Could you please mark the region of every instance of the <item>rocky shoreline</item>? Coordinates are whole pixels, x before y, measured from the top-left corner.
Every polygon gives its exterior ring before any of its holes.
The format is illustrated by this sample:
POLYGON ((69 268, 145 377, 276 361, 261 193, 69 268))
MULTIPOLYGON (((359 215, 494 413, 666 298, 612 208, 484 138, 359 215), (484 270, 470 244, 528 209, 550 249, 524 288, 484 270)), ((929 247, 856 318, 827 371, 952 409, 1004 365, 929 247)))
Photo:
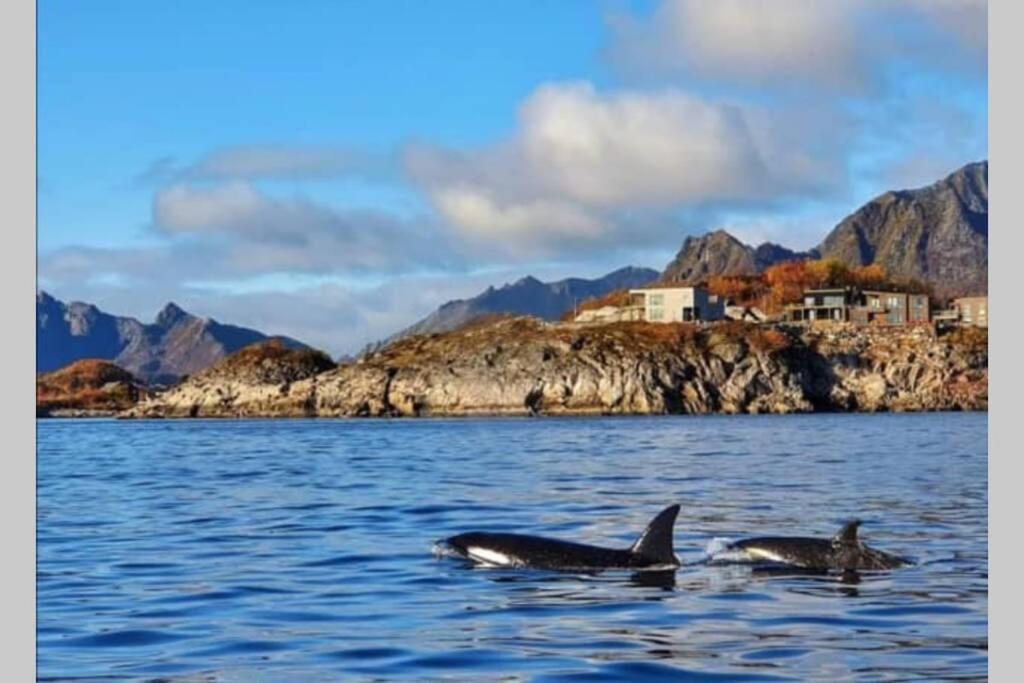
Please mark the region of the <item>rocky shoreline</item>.
POLYGON ((699 327, 687 324, 618 323, 600 326, 552 323, 521 317, 493 321, 443 334, 424 335, 402 340, 353 363, 335 366, 325 356, 265 344, 247 348, 162 394, 149 397, 120 415, 132 418, 189 417, 355 417, 588 415, 988 410, 987 334, 982 330, 960 330, 938 337, 932 328, 869 328, 832 324, 810 328, 729 323, 699 327))

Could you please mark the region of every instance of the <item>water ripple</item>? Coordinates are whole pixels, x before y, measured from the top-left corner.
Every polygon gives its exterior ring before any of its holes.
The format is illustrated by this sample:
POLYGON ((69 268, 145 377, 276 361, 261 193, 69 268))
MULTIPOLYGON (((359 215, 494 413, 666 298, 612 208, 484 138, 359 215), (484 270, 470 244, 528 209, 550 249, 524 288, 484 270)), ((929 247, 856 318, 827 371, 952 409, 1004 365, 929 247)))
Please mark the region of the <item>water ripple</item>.
POLYGON ((40 421, 38 432, 38 680, 243 681, 414 679, 575 681, 981 679, 987 676, 987 470, 985 415, 841 415, 519 420, 40 421), (681 503, 675 549, 686 565, 677 572, 554 573, 474 568, 430 549, 436 540, 471 528, 545 534, 599 544, 627 546, 654 513, 670 501, 681 503), (861 532, 868 543, 918 560, 913 568, 856 577, 760 572, 747 567, 702 564, 712 540, 772 534, 828 535, 853 515, 866 520, 861 532))

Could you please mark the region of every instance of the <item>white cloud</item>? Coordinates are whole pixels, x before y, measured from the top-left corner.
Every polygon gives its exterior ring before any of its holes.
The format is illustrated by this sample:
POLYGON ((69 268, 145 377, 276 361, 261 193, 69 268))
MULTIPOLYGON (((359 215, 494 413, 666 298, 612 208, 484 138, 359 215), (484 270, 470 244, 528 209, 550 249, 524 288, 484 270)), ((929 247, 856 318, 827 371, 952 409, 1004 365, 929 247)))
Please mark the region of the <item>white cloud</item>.
POLYGON ((258 193, 251 185, 237 181, 209 188, 178 185, 163 189, 155 195, 153 205, 153 216, 155 224, 169 232, 201 232, 220 231, 233 232, 246 231, 252 227, 252 221, 276 223, 282 220, 286 223, 302 214, 304 209, 296 202, 272 202, 258 193))
POLYGON ((617 17, 612 26, 616 38, 612 50, 613 59, 630 67, 643 69, 688 70, 702 77, 725 77, 747 83, 787 80, 809 81, 817 85, 848 85, 864 78, 857 65, 857 44, 853 18, 854 2, 846 0, 665 0, 649 18, 617 17))
POLYGON ((976 0, 663 0, 649 16, 614 15, 610 18, 613 40, 608 52, 613 63, 634 74, 678 74, 720 86, 731 84, 763 90, 785 90, 804 87, 854 93, 877 84, 886 65, 899 60, 942 69, 963 69, 964 62, 983 63, 987 37, 987 1, 976 0))
MULTIPOLYGON (((525 236, 540 230, 553 235, 592 238, 600 234, 603 227, 599 219, 582 208, 571 203, 547 200, 536 200, 502 205, 495 200, 487 188, 475 188, 468 186, 456 186, 439 189, 434 200, 444 218, 463 229, 465 233, 484 238, 509 239, 525 236)), ((519 245, 514 241, 509 243, 513 250, 519 245)))
POLYGON ((599 93, 588 82, 541 86, 522 106, 520 140, 528 168, 545 188, 588 205, 609 206, 698 202, 750 194, 752 184, 762 172, 762 162, 742 112, 734 107, 709 102, 679 91, 599 93))
POLYGON ((193 239, 180 245, 182 249, 220 253, 219 267, 232 273, 382 271, 435 265, 454 257, 446 249, 445 236, 431 226, 427 218, 409 222, 379 211, 350 209, 338 210, 301 197, 279 198, 268 195, 240 180, 207 187, 178 184, 159 191, 153 200, 153 224, 159 231, 173 240, 186 236, 193 239))
MULTIPOLYGON (((673 210, 733 202, 767 202, 812 188, 820 191, 841 183, 843 173, 833 149, 844 137, 838 120, 826 129, 807 124, 806 118, 701 98, 679 90, 599 92, 589 83, 546 84, 533 92, 521 106, 518 129, 510 139, 485 148, 460 151, 420 146, 407 149, 405 160, 410 177, 426 191, 441 215, 463 236, 476 242, 518 239, 508 244, 507 252, 542 251, 560 242, 563 249, 611 242, 632 236, 636 223, 622 219, 627 213, 673 210)), ((644 238, 658 237, 650 231, 644 231, 644 238)))

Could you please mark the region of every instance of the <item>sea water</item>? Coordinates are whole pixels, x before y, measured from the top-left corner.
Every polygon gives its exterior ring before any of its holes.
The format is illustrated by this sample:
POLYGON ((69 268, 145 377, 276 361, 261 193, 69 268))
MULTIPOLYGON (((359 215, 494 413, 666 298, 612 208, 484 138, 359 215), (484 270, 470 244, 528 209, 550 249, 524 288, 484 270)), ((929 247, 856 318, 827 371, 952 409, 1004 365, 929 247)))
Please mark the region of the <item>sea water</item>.
POLYGON ((981 678, 987 676, 987 415, 954 413, 541 419, 176 421, 48 420, 37 423, 38 678, 42 679, 271 681, 376 679, 675 680, 687 676, 726 680, 981 678), (676 554, 689 565, 674 573, 567 573, 477 567, 431 551, 439 538, 470 530, 512 531, 625 548, 660 509, 675 501, 682 505, 675 532, 676 554), (760 573, 749 567, 696 565, 716 540, 755 535, 830 535, 851 516, 864 520, 861 537, 874 547, 915 559, 915 567, 855 576, 760 573))

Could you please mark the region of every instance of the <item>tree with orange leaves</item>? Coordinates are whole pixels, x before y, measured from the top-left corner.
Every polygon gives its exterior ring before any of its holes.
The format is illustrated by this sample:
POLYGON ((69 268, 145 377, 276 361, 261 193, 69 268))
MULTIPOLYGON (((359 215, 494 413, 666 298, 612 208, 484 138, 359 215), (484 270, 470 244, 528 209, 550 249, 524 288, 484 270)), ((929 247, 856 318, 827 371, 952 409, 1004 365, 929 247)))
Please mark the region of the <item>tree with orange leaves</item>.
POLYGON ((864 289, 871 289, 883 287, 887 282, 887 275, 884 268, 880 265, 876 264, 872 264, 852 269, 852 283, 864 289))
POLYGON ((717 275, 707 278, 706 286, 710 294, 723 297, 732 303, 740 305, 750 305, 758 301, 765 293, 767 289, 762 279, 756 276, 730 276, 717 275))

